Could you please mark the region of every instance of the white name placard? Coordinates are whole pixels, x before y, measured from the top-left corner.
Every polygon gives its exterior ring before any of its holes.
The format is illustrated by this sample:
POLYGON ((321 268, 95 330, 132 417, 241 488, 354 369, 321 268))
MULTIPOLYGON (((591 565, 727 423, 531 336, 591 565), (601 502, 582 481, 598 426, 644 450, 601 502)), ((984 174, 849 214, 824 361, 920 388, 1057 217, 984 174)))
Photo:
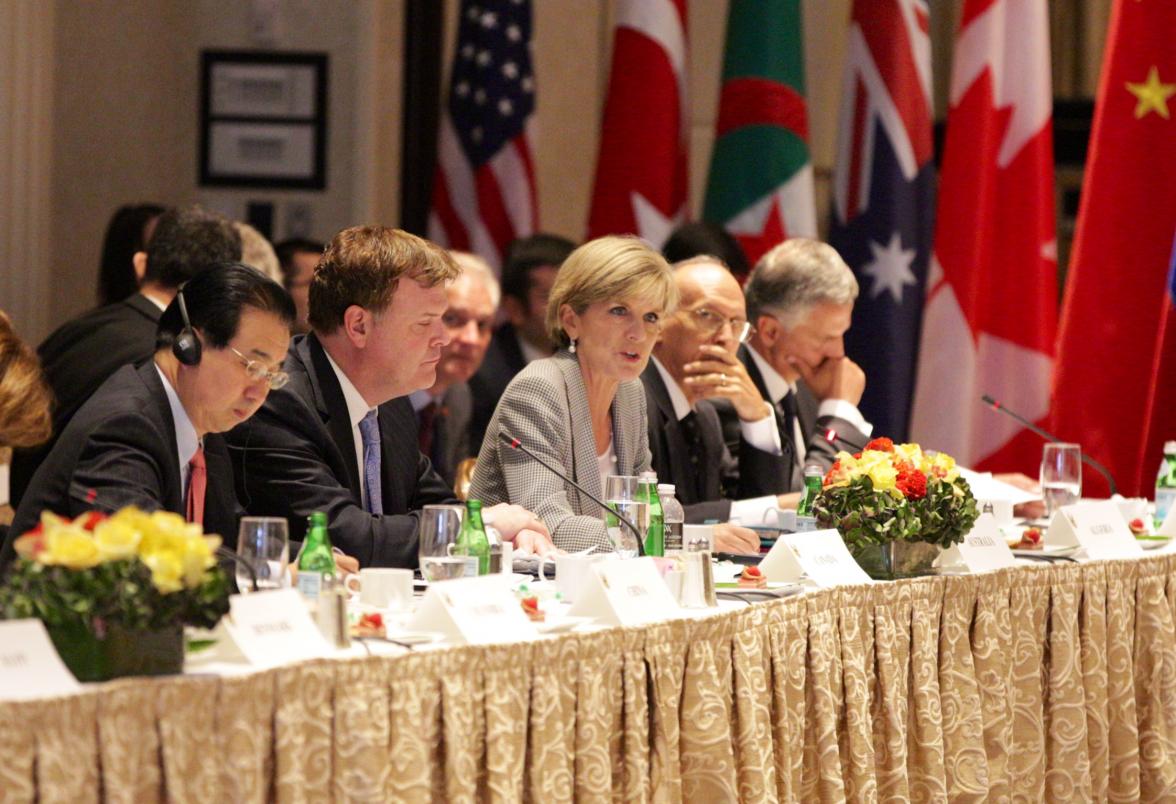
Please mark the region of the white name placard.
POLYGON ((680 607, 662 579, 652 557, 599 562, 591 565, 590 577, 586 578, 569 613, 573 616, 589 616, 611 625, 630 626, 662 621, 682 616, 680 607))
POLYGON ((450 642, 458 644, 483 644, 535 640, 537 632, 533 624, 522 611, 520 603, 510 588, 510 578, 500 573, 471 578, 462 578, 430 584, 409 626, 409 630, 443 633, 450 642))
POLYGON ((36 619, 0 621, 0 700, 26 700, 67 695, 77 692, 82 688, 59 657, 42 622, 36 619))
POLYGON ((1088 560, 1098 560, 1140 557, 1143 553, 1143 549, 1131 533, 1116 504, 1111 501, 1082 502, 1060 508, 1052 517, 1045 541, 1048 546, 1079 546, 1083 548, 1088 560))
POLYGON ((798 582, 804 574, 820 587, 873 582, 854 560, 848 551, 838 531, 833 529, 799 533, 782 534, 759 565, 760 570, 768 581, 798 582))
POLYGON ((1166 536, 1176 538, 1176 505, 1169 511, 1165 519, 1158 530, 1156 535, 1166 536))
POLYGON ((334 651, 311 618, 301 593, 293 588, 231 596, 230 601, 230 613, 224 621, 225 628, 248 661, 257 667, 272 667, 303 660, 331 655, 334 651))
POLYGON ((962 563, 972 572, 984 572, 1014 566, 1016 561, 998 525, 996 517, 992 514, 984 513, 979 516, 971 531, 965 536, 963 541, 954 545, 941 555, 940 562, 942 566, 962 563))

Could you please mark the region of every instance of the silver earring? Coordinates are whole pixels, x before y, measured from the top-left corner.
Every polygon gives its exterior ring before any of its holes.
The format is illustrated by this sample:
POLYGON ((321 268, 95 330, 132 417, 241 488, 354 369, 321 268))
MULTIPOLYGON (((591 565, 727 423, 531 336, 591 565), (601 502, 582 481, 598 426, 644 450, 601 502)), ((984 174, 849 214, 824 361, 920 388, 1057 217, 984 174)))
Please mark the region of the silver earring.
POLYGON ((577 339, 574 338, 570 339, 569 351, 571 354, 575 354, 577 349, 577 339))

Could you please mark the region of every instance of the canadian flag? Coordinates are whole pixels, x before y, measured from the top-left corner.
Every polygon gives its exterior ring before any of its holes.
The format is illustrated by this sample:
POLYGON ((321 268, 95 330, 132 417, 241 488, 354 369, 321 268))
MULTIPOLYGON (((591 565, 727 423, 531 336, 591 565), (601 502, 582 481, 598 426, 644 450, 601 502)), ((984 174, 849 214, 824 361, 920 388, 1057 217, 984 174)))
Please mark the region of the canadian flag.
POLYGON ((609 234, 635 233, 660 249, 674 227, 684 219, 688 188, 686 135, 687 131, 687 16, 685 0, 620 0, 617 6, 617 20, 608 93, 604 111, 599 157, 588 227, 588 238, 609 234))
POLYGON ((982 468, 1036 472, 1041 452, 1041 440, 1009 418, 995 414, 979 403, 986 392, 1033 421, 1045 423, 1050 410, 1050 386, 1057 316, 1057 285, 1047 0, 966 0, 954 52, 947 131, 938 200, 934 248, 925 307, 911 429, 912 436, 928 448, 949 452, 959 461, 982 468))

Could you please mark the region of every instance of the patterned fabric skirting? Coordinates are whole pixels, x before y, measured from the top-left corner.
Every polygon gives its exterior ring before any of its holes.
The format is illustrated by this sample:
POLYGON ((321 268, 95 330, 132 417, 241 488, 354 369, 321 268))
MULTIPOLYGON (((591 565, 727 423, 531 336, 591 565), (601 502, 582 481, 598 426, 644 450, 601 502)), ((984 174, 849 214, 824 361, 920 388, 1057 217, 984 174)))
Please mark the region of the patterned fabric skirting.
POLYGON ((195 676, 112 682, 67 699, 0 704, 0 800, 9 801, 512 801, 808 801, 945 800, 1161 801, 1176 798, 1176 557, 1073 565, 1069 564, 824 591, 703 619, 569 636, 525 645, 456 648, 389 658, 314 662, 233 678, 195 676))

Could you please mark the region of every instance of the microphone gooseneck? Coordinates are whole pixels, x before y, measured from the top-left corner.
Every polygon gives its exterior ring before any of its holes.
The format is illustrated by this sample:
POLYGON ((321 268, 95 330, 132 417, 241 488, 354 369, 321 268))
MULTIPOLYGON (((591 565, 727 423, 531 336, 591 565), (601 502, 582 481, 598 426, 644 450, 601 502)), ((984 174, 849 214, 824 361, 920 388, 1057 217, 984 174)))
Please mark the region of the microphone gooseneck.
POLYGON ((866 443, 860 443, 845 437, 833 428, 828 428, 825 432, 824 436, 827 441, 836 445, 838 442, 849 446, 858 451, 863 451, 866 447, 866 443))
POLYGON ((576 481, 528 448, 517 439, 503 432, 499 432, 499 438, 513 449, 519 450, 529 457, 533 459, 565 481, 569 483, 603 509, 611 513, 635 535, 639 556, 644 556, 643 538, 636 526, 627 518, 602 501, 576 481))
MULTIPOLYGON (((1007 407, 1000 401, 987 394, 981 395, 981 401, 995 410, 1011 417, 1028 429, 1051 443, 1062 443, 1060 439, 1007 407)), ((1118 494, 1118 487, 1108 469, 1081 449, 1080 456, 1082 461, 1100 473, 1107 482, 1112 496, 1118 494)))

